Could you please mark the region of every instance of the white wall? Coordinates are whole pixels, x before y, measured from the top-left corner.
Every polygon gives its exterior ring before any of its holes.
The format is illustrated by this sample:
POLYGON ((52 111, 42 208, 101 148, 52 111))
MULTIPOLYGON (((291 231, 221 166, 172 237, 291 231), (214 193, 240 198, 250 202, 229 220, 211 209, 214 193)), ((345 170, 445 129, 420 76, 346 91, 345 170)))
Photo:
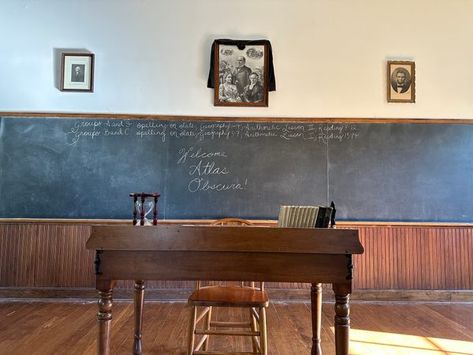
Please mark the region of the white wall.
POLYGON ((473 118, 473 0, 467 0, 130 0, 0 0, 0 111, 36 111, 127 113, 227 116, 352 117, 378 117, 473 118), (211 42, 217 38, 250 39, 268 39, 272 42, 278 91, 269 94, 269 108, 213 107, 213 91, 206 87, 211 42), (56 89, 55 78, 58 64, 54 53, 63 48, 84 48, 96 54, 95 93, 64 93, 56 89), (417 102, 413 104, 386 103, 386 59, 415 60, 417 72, 417 102))

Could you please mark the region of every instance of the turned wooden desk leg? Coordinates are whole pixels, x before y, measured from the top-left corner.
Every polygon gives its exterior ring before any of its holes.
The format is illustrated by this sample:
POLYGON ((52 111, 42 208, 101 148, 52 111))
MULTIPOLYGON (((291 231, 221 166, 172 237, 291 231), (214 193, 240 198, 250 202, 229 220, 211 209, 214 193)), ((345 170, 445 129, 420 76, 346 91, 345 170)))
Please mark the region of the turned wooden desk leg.
POLYGON ((349 305, 349 297, 351 289, 351 284, 334 284, 333 289, 335 293, 335 333, 336 355, 349 355, 349 332, 350 328, 349 305))
POLYGON ((97 283, 97 288, 99 295, 98 306, 99 310, 97 314, 97 318, 99 327, 98 339, 97 348, 97 353, 100 355, 110 355, 110 335, 111 331, 112 311, 112 293, 114 282, 112 281, 102 281, 97 283))
POLYGON ((311 302, 312 324, 312 334, 313 332, 311 355, 322 355, 321 344, 321 325, 322 303, 322 283, 312 283, 311 290, 311 302))
POLYGON ((142 330, 143 316, 144 294, 144 290, 145 288, 143 280, 136 280, 134 287, 135 291, 134 292, 134 311, 135 327, 134 331, 133 354, 136 355, 142 355, 142 330))

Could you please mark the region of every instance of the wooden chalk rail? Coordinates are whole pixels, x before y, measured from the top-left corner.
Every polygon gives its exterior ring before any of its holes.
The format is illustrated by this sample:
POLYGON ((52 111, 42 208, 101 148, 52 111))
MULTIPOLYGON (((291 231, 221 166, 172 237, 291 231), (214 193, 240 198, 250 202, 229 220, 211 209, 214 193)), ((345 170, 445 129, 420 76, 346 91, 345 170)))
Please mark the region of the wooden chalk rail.
MULTIPOLYGON (((0 223, 13 224, 54 224, 87 225, 110 225, 125 224, 131 221, 128 219, 78 219, 56 218, 0 218, 0 223)), ((341 227, 346 226, 388 226, 431 227, 464 227, 469 228, 473 227, 473 223, 441 222, 408 222, 386 221, 337 221, 337 226, 341 227)), ((216 219, 161 219, 156 223, 161 224, 210 224, 216 221, 216 219)), ((259 220, 248 219, 253 225, 265 225, 269 226, 273 225, 277 225, 277 220, 267 219, 269 220, 259 220)))
POLYGON ((72 113, 60 112, 0 112, 0 117, 27 117, 32 118, 36 117, 41 118, 68 118, 77 119, 81 118, 88 119, 116 119, 120 120, 127 119, 150 119, 166 121, 214 121, 237 122, 266 122, 289 123, 299 122, 304 123, 397 123, 436 124, 465 124, 469 125, 473 124, 473 119, 455 118, 379 118, 372 118, 368 117, 360 118, 341 118, 319 117, 239 117, 176 115, 144 114, 106 113, 80 113, 76 112, 72 113))

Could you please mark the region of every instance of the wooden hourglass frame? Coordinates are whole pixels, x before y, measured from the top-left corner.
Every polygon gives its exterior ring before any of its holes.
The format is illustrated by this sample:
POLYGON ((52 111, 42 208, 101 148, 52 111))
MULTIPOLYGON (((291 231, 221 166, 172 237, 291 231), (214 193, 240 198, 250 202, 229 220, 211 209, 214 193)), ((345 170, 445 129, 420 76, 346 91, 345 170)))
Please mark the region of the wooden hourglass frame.
POLYGON ((152 224, 157 226, 157 212, 158 214, 157 205, 157 201, 161 194, 155 193, 147 193, 141 192, 143 193, 130 193, 130 195, 133 199, 133 225, 136 225, 138 222, 138 214, 137 203, 140 199, 141 205, 139 213, 139 218, 140 224, 142 227, 145 223, 145 200, 153 198, 153 219, 152 224))

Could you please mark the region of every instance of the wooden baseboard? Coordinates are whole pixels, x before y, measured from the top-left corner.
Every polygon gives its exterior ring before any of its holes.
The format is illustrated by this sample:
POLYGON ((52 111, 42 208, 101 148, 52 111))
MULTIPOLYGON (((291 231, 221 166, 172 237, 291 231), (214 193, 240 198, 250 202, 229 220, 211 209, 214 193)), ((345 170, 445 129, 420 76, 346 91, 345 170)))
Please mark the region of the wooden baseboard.
MULTIPOLYGON (((366 301, 371 302, 382 301, 387 302, 391 301, 420 302, 473 302, 473 290, 389 290, 359 289, 352 292, 350 299, 353 301, 366 301)), ((310 302, 310 291, 307 289, 267 289, 270 299, 279 301, 310 302)), ((334 295, 330 288, 323 287, 323 298, 324 302, 334 302, 334 295)))
MULTIPOLYGON (((473 302, 473 290, 355 290, 351 296, 351 301, 367 301, 372 302, 381 301, 430 302, 473 302)), ((0 288, 0 300, 15 300, 32 299, 36 300, 55 299, 63 299, 87 301, 88 300, 92 301, 97 299, 97 291, 90 288, 8 288, 0 288)), ((192 290, 190 289, 158 289, 154 288, 145 290, 145 299, 151 301, 182 302, 186 301, 192 290)), ((267 289, 271 301, 280 302, 310 302, 310 289, 267 289)), ((131 300, 133 297, 133 289, 116 289, 113 296, 115 300, 131 300)), ((329 290, 324 288, 323 302, 333 302, 334 298, 333 293, 329 290)))
MULTIPOLYGON (((98 294, 96 290, 91 288, 0 288, 0 299, 69 299, 92 300, 96 300, 98 294)), ((164 301, 185 301, 193 290, 183 288, 181 289, 145 289, 145 299, 149 300, 164 301)), ((116 288, 113 293, 113 298, 116 300, 129 300, 133 299, 133 289, 128 289, 116 288)))
POLYGON ((409 302, 413 301, 424 302, 473 302, 473 290, 360 290, 362 289, 354 291, 351 298, 352 300, 367 301, 404 301, 409 302))

